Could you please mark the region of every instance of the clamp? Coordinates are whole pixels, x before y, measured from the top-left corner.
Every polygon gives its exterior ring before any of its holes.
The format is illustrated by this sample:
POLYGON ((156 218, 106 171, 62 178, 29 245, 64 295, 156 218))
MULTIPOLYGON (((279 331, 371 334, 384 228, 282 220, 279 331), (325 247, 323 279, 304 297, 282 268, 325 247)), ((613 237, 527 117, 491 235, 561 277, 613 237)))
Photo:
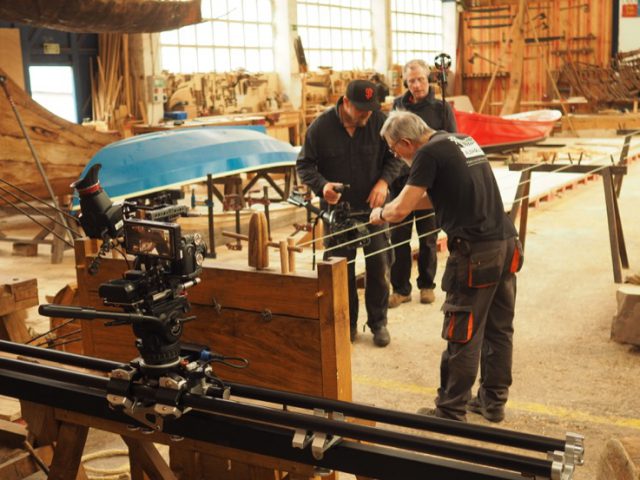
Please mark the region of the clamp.
MULTIPOLYGON (((310 445, 313 457, 317 460, 322 460, 326 451, 343 439, 340 436, 327 434, 326 432, 316 432, 306 431, 302 429, 296 429, 292 441, 292 446, 295 448, 303 449, 310 445)), ((344 421, 344 414, 337 412, 332 412, 332 419, 336 421, 344 421)), ((324 418, 328 418, 328 414, 322 409, 314 409, 314 415, 324 418)))

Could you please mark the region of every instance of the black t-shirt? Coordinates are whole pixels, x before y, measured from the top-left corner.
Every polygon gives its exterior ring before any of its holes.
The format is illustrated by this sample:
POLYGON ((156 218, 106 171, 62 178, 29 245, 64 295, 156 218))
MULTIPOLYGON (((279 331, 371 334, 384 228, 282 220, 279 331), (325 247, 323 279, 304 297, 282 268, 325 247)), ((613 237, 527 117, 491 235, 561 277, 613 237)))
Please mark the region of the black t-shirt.
POLYGON ((426 188, 435 210, 437 221, 450 238, 457 237, 471 241, 482 241, 506 239, 517 235, 513 222, 506 214, 498 186, 489 163, 484 153, 472 137, 462 134, 456 134, 440 131, 432 136, 430 140, 417 151, 412 164, 407 184, 414 186, 426 188))

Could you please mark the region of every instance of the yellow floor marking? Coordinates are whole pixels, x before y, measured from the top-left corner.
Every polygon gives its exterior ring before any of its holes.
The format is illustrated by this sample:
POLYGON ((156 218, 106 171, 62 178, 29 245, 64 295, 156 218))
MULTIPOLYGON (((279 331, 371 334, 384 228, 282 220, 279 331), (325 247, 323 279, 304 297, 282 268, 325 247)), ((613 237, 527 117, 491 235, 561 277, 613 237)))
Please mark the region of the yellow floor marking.
MULTIPOLYGON (((563 407, 558 407, 529 402, 521 402, 513 400, 509 400, 507 408, 528 413, 547 415, 564 419, 574 422, 598 424, 631 428, 640 430, 640 418, 596 415, 576 410, 563 407)), ((361 385, 371 386, 393 391, 425 395, 432 399, 437 393, 437 389, 435 388, 363 376, 353 376, 354 382, 361 385)))

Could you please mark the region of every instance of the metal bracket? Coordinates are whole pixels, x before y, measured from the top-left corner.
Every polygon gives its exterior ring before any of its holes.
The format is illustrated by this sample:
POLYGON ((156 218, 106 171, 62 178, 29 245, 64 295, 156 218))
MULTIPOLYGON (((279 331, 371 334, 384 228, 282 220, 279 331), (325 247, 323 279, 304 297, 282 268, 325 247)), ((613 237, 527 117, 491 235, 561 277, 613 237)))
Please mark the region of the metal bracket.
MULTIPOLYGON (((313 457, 317 460, 321 460, 327 450, 342 440, 342 437, 335 435, 330 435, 324 432, 312 432, 301 429, 296 429, 292 441, 293 448, 305 449, 310 443, 313 457)), ((332 419, 338 421, 344 421, 344 414, 337 412, 332 412, 332 419)), ((326 418, 329 416, 323 409, 314 409, 314 415, 326 418)))
POLYGON ((566 436, 565 451, 556 451, 548 453, 548 458, 552 461, 551 472, 551 480, 570 480, 575 470, 576 466, 583 465, 584 461, 584 436, 574 433, 568 432, 566 436))

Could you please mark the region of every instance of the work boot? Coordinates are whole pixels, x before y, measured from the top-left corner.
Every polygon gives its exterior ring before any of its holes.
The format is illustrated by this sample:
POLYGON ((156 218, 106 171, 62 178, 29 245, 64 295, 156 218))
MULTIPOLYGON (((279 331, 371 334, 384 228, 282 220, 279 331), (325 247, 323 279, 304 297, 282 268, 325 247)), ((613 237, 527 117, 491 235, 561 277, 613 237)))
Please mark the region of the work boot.
POLYGON ((433 407, 422 407, 417 410, 416 414, 427 416, 446 419, 450 420, 454 420, 463 422, 467 422, 466 415, 459 418, 450 416, 438 409, 433 407))
POLYGON ((352 328, 350 331, 350 339, 351 343, 354 343, 358 335, 357 328, 356 326, 356 328, 352 328))
POLYGON ((420 302, 423 304, 430 304, 434 302, 435 300, 435 293, 433 289, 430 289, 424 288, 420 290, 420 302))
POLYGON ((386 347, 390 342, 390 335, 386 326, 382 326, 372 331, 373 335, 373 341, 376 346, 381 347, 386 347))
POLYGON ((497 407, 489 409, 483 406, 479 398, 474 396, 467 404, 467 410, 474 413, 482 415, 488 421, 497 423, 502 421, 505 417, 504 407, 502 406, 497 407))
POLYGON ((397 293, 392 293, 389 298, 388 307, 389 308, 395 308, 402 304, 402 303, 406 303, 411 301, 411 296, 409 295, 404 295, 397 293))

